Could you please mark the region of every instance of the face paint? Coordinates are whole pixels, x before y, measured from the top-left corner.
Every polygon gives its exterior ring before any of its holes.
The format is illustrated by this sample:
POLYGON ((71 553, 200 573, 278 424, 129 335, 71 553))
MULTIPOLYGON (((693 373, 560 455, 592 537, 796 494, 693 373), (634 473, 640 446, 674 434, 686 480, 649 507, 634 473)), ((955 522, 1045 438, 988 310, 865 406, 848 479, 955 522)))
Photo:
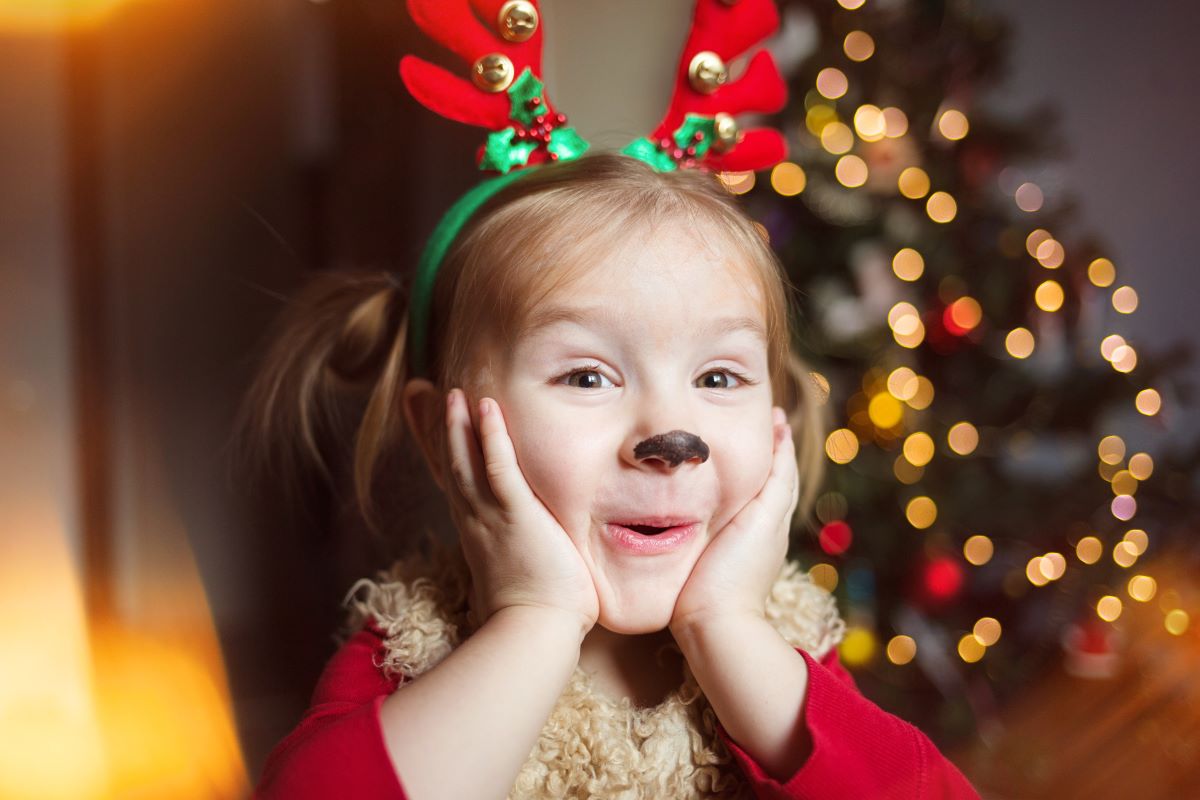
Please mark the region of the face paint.
POLYGON ((709 448, 699 436, 682 430, 675 430, 650 437, 637 444, 634 451, 635 457, 641 460, 651 457, 658 457, 669 463, 674 468, 684 461, 698 457, 701 464, 709 458, 709 448))

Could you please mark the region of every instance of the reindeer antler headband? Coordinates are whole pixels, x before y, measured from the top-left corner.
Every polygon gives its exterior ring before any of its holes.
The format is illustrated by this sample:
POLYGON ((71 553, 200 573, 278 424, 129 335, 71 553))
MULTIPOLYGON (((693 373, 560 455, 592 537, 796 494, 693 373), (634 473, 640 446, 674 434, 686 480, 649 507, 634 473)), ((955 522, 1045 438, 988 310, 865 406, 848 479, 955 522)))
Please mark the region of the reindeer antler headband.
MULTIPOLYGON (((411 17, 423 31, 471 65, 470 81, 412 55, 400 61, 400 76, 411 94, 427 108, 449 119, 491 130, 476 157, 481 170, 498 174, 478 184, 451 207, 435 229, 419 261, 411 295, 409 319, 413 375, 423 375, 427 367, 426 347, 432 290, 441 260, 463 226, 487 199, 538 164, 577 158, 587 150, 588 144, 550 104, 541 81, 542 29, 536 0, 406 0, 411 17)), ((770 54, 764 50, 752 56, 743 75, 730 82, 726 64, 775 31, 779 20, 773 0, 697 0, 690 32, 679 63, 673 95, 666 115, 650 136, 635 140, 621 151, 662 171, 693 167, 725 171, 745 171, 768 168, 786 156, 784 135, 772 128, 740 131, 733 115, 745 112, 777 112, 786 103, 786 87, 770 54)))

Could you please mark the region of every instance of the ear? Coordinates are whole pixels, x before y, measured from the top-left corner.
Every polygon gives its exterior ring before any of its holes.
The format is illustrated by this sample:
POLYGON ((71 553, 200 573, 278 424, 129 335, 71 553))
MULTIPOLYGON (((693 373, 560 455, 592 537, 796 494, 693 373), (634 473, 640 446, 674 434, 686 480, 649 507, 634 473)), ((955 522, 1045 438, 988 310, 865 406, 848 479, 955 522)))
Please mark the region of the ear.
POLYGON ((423 378, 416 378, 408 381, 403 388, 401 401, 407 428, 420 446, 427 466, 439 488, 445 493, 445 418, 446 396, 430 381, 423 378))

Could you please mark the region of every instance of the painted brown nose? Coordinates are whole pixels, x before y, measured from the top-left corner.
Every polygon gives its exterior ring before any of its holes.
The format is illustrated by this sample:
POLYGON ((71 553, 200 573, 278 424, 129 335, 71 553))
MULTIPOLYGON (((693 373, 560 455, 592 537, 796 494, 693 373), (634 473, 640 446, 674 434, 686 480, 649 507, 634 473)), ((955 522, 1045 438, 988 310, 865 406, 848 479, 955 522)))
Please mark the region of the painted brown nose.
POLYGON ((698 457, 701 463, 707 460, 709 455, 709 448, 699 436, 682 430, 674 430, 669 432, 650 437, 637 444, 634 450, 635 457, 640 460, 655 457, 662 459, 674 467, 687 460, 698 457))

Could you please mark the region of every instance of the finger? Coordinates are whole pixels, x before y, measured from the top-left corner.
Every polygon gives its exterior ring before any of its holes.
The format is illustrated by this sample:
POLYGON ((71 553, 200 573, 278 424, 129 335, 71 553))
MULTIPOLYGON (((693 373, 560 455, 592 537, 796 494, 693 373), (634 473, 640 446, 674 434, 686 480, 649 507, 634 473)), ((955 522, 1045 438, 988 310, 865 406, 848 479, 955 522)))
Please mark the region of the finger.
POLYGON ((797 496, 798 474, 795 456, 795 445, 790 425, 785 422, 775 425, 775 435, 772 468, 762 494, 771 496, 769 502, 780 508, 794 507, 794 501, 797 496))
POLYGON ((507 510, 530 491, 517 462, 515 450, 498 403, 493 398, 483 398, 480 402, 480 428, 484 465, 484 473, 500 507, 507 510))
POLYGON ((481 479, 483 474, 482 457, 470 417, 467 411, 464 393, 459 389, 452 389, 448 396, 447 415, 447 433, 448 463, 454 485, 466 501, 476 508, 491 499, 491 491, 481 479))

